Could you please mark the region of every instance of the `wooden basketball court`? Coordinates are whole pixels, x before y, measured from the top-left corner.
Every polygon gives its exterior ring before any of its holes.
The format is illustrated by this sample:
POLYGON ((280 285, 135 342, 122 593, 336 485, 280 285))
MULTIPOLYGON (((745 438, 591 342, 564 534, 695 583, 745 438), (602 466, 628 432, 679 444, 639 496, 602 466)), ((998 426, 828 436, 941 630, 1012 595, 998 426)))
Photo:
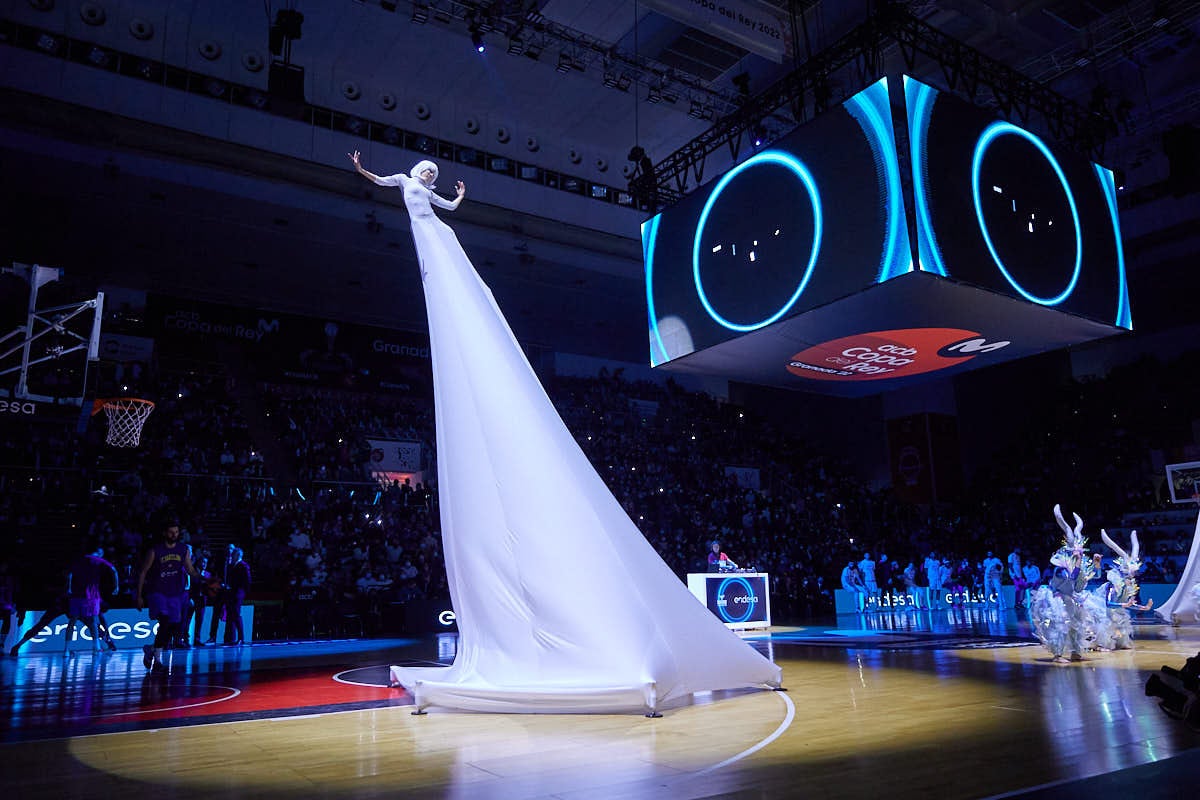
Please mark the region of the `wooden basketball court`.
POLYGON ((5 658, 0 669, 4 714, 0 772, 7 800, 51 798, 397 797, 412 798, 859 798, 898 797, 979 798, 1011 795, 1093 797, 1108 786, 1132 784, 1135 798, 1194 796, 1200 736, 1165 715, 1143 691, 1147 676, 1165 664, 1178 668, 1200 649, 1200 626, 1138 625, 1139 650, 1092 654, 1082 663, 1056 664, 1028 638, 1027 623, 1011 612, 979 611, 956 615, 909 612, 840 618, 837 623, 776 630, 747 640, 782 665, 787 692, 732 692, 665 709, 663 716, 491 715, 440 712, 414 717, 405 692, 385 687, 388 663, 445 661, 452 657, 454 638, 286 644, 176 651, 170 675, 146 674, 138 652, 5 658))

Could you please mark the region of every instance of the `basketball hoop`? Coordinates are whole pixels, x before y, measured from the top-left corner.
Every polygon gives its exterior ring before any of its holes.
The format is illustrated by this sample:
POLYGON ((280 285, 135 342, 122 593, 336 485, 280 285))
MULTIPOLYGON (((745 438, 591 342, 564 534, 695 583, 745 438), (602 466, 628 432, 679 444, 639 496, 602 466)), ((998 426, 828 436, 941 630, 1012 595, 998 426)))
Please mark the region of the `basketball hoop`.
POLYGON ((138 398, 114 398, 94 400, 92 415, 98 414, 101 409, 105 411, 108 424, 106 443, 115 447, 138 447, 143 424, 155 407, 155 402, 138 398))

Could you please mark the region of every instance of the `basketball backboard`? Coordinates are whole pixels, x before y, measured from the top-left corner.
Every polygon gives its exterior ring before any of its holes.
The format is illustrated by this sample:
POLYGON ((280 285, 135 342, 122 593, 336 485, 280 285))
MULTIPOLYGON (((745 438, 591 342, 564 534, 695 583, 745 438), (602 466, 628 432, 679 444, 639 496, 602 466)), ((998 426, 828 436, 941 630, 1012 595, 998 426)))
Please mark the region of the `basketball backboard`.
POLYGON ((1165 469, 1171 502, 1179 504, 1186 503, 1200 503, 1200 461, 1189 462, 1166 465, 1165 469))
POLYGON ((61 270, 45 266, 14 263, 12 268, 3 270, 3 277, 19 295, 23 293, 28 297, 24 309, 18 309, 16 303, 7 304, 0 336, 0 397, 23 403, 81 404, 86 393, 88 368, 97 361, 104 297, 102 292, 86 300, 67 299, 46 287, 61 278, 61 270))

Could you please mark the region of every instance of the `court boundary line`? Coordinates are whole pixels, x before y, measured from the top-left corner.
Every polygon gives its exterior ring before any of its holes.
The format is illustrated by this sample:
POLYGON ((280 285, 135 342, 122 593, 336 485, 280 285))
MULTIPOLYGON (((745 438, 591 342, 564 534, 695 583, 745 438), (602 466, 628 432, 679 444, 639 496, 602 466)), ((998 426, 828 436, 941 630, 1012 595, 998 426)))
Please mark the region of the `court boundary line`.
MULTIPOLYGON (((396 688, 389 685, 385 685, 353 681, 344 679, 341 676, 347 673, 365 669, 378 668, 376 667, 352 667, 335 673, 331 676, 332 680, 344 685, 381 689, 389 689, 396 688)), ((384 666, 385 669, 390 669, 390 666, 384 666)))
POLYGON ((242 691, 234 687, 212 684, 206 684, 210 688, 219 688, 228 690, 234 693, 229 696, 201 702, 154 709, 145 709, 97 715, 92 716, 102 718, 143 714, 164 713, 205 706, 232 700, 241 695, 242 691))
POLYGON ((739 761, 767 747, 781 736, 789 728, 795 717, 795 705, 786 692, 776 690, 775 694, 784 702, 787 709, 784 720, 780 724, 772 733, 754 745, 739 753, 716 764, 694 773, 693 776, 702 776, 716 771, 739 761))

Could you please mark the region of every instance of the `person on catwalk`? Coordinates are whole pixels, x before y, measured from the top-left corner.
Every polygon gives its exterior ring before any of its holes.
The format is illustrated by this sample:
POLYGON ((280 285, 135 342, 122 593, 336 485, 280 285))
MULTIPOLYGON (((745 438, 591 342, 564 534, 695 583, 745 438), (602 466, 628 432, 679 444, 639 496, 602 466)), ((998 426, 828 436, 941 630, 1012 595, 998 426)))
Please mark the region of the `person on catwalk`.
POLYGON ((445 668, 392 667, 392 681, 412 693, 417 713, 432 705, 472 710, 588 712, 637 708, 654 714, 658 704, 699 691, 739 687, 779 688, 781 669, 743 643, 693 597, 654 550, 602 480, 554 408, 492 295, 451 229, 433 210, 458 210, 467 192, 463 181, 456 181, 453 200, 434 192, 439 170, 433 161, 420 161, 406 174, 380 176, 365 169, 358 151, 347 154, 357 173, 378 186, 400 188, 409 218, 427 312, 434 390, 438 503, 448 584, 460 631, 455 663, 445 668), (614 610, 612 597, 632 599, 614 610), (610 624, 594 624, 601 612, 610 624))

